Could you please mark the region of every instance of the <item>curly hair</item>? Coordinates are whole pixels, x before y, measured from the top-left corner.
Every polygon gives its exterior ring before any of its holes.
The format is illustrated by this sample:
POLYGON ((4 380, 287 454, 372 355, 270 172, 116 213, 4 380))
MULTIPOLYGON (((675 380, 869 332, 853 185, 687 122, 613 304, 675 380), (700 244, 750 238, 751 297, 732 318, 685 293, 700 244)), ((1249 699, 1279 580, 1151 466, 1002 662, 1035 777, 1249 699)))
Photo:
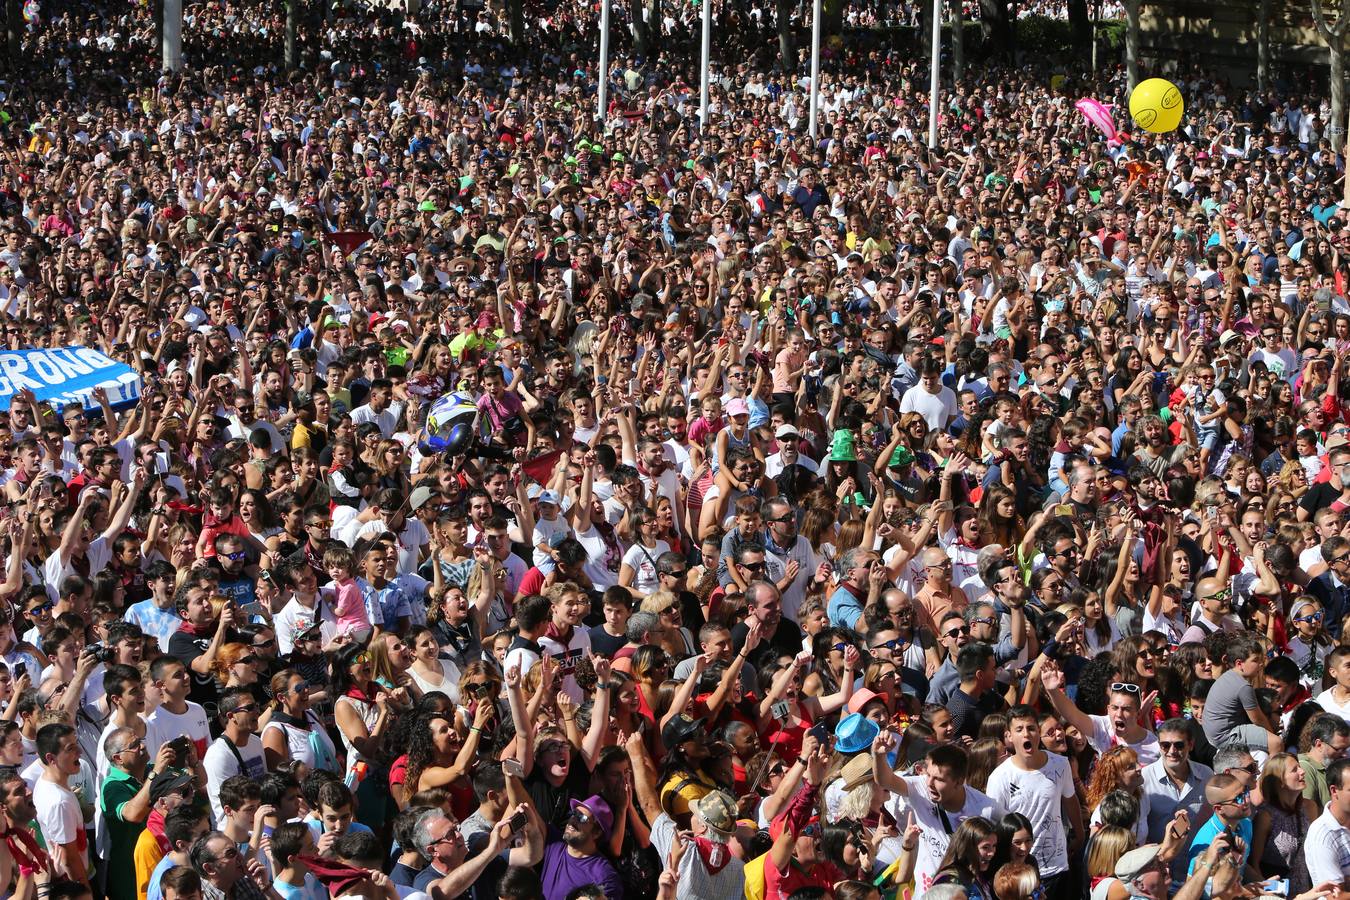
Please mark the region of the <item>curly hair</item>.
POLYGON ((1107 687, 1114 679, 1114 663, 1109 652, 1103 652, 1086 664, 1079 674, 1076 704, 1085 713, 1092 715, 1102 715, 1106 713, 1107 697, 1107 687))
POLYGON ((417 716, 408 734, 406 771, 403 787, 406 797, 416 793, 421 774, 430 766, 435 764, 438 754, 430 727, 433 722, 439 720, 445 721, 453 732, 453 713, 439 712, 431 712, 417 716))
POLYGON ((1086 794, 1087 808, 1094 809, 1109 792, 1124 788, 1123 776, 1127 772, 1138 768, 1138 754, 1127 746, 1116 746, 1102 754, 1093 770, 1086 794))

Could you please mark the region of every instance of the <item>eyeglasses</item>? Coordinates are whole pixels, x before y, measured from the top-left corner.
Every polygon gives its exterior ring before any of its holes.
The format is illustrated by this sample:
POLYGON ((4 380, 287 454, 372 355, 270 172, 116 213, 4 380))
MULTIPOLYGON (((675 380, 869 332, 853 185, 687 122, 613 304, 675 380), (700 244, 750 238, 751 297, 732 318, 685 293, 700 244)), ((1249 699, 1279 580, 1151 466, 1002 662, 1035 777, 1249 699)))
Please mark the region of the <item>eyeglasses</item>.
POLYGON ((973 618, 970 623, 972 625, 992 625, 996 623, 996 618, 992 617, 980 617, 976 618, 973 618))
POLYGON ((1160 740, 1158 743, 1160 748, 1163 752, 1182 751, 1186 750, 1186 741, 1164 741, 1160 740))
POLYGON ((1124 692, 1138 695, 1141 691, 1140 687, 1136 684, 1120 682, 1115 682, 1110 685, 1110 690, 1114 692, 1124 692))
POLYGON ((944 637, 953 639, 959 635, 969 635, 970 631, 968 626, 962 626, 952 629, 942 635, 944 637))

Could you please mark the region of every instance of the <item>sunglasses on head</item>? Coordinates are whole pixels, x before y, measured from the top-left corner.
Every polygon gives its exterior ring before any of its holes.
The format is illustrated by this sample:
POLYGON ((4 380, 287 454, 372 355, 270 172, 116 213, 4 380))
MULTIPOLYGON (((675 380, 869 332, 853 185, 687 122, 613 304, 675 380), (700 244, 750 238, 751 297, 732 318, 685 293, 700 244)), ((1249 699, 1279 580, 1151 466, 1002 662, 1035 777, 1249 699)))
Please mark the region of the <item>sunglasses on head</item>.
POLYGON ((1110 685, 1110 690, 1114 692, 1124 692, 1134 694, 1140 694, 1142 689, 1136 684, 1120 682, 1115 682, 1110 685))

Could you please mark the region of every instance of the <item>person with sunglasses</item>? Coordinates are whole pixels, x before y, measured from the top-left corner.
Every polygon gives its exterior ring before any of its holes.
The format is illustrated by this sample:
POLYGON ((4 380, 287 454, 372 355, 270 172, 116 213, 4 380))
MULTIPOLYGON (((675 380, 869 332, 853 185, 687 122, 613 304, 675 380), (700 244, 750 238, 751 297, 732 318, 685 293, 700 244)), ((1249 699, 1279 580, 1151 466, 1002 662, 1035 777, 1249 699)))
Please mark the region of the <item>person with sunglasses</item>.
MULTIPOLYGON (((1026 645, 1027 629, 1024 610, 1028 591, 1022 586, 1019 599, 1009 604, 1010 624, 1000 637, 1000 616, 992 602, 982 601, 968 606, 961 617, 967 631, 961 637, 973 642, 982 642, 992 647, 996 668, 1020 660, 1026 645)), ((957 655, 953 652, 931 678, 928 697, 929 702, 945 704, 959 687, 960 678, 957 672, 957 655)), ((943 621, 948 634, 955 628, 955 620, 948 618, 943 621)))
MULTIPOLYGON (((1081 711, 1065 692, 1065 674, 1057 663, 1045 658, 1041 670, 1042 685, 1055 710, 1066 722, 1079 730, 1098 754, 1116 746, 1128 746, 1137 753, 1140 765, 1146 766, 1161 758, 1157 735, 1138 723, 1143 698, 1139 685, 1128 682, 1114 682, 1109 685, 1107 715, 1090 715, 1081 711)), ((1151 705, 1153 699, 1150 695, 1146 701, 1151 705)))
MULTIPOLYGON (((1147 802, 1146 822, 1148 843, 1164 842, 1177 811, 1184 810, 1192 827, 1198 827, 1206 804, 1204 788, 1215 770, 1191 759, 1194 744, 1188 720, 1173 717, 1156 729, 1162 758, 1142 768, 1143 792, 1147 802)), ((1170 862, 1173 880, 1184 880, 1188 861, 1187 855, 1182 853, 1170 862)))
POLYGON ((261 779, 267 772, 266 758, 262 741, 256 733, 261 709, 251 692, 243 688, 228 690, 222 695, 219 706, 223 732, 208 747, 201 763, 207 778, 207 791, 216 821, 223 821, 224 812, 220 800, 220 787, 229 778, 236 775, 245 775, 254 779, 261 779))
POLYGON ((1242 627, 1232 615, 1233 590, 1228 578, 1212 575, 1199 580, 1195 587, 1195 599, 1201 610, 1200 615, 1192 620, 1192 624, 1181 637, 1181 644, 1194 643, 1204 643, 1208 636, 1218 631, 1234 632, 1242 627))
MULTIPOLYGON (((1249 788, 1232 775, 1221 773, 1210 777, 1205 786, 1205 798, 1213 811, 1212 816, 1196 830, 1188 851, 1188 874, 1193 873, 1199 860, 1218 834, 1236 835, 1241 842, 1234 852, 1239 853, 1243 866, 1247 866, 1253 835, 1252 808, 1249 788)), ((1244 880, 1261 881, 1261 873, 1251 870, 1245 873, 1244 880)))

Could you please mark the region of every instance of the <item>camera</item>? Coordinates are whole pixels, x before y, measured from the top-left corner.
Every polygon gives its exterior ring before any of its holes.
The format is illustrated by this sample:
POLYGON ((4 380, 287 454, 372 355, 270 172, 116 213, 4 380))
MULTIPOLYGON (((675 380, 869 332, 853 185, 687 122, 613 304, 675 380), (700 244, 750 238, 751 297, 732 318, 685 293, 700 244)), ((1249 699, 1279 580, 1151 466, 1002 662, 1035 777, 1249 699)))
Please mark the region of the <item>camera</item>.
POLYGON ((82 653, 90 655, 98 662, 107 665, 116 661, 116 651, 113 647, 100 643, 89 644, 82 653))

